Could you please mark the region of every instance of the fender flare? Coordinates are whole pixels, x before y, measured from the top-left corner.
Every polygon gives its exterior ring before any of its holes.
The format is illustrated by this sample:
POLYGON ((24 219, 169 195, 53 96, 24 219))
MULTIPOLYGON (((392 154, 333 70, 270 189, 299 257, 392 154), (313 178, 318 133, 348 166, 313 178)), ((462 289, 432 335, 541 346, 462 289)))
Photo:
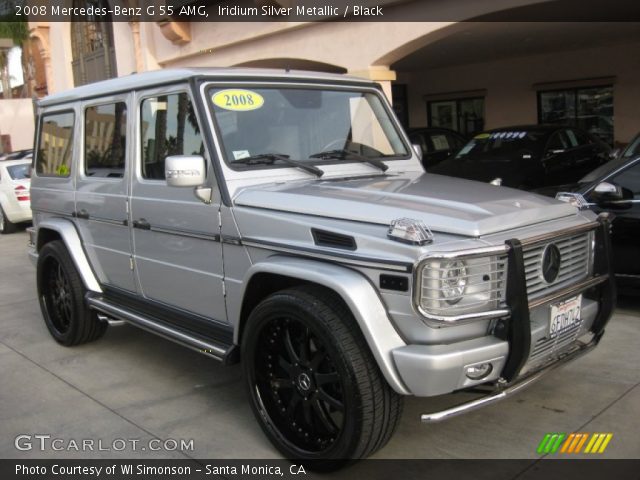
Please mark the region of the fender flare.
MULTIPOLYGON (((269 273, 299 279, 329 288, 341 297, 353 315, 380 369, 390 386, 398 393, 406 395, 412 394, 402 380, 396 368, 392 353, 394 349, 406 346, 406 344, 395 329, 383 303, 376 290, 367 278, 355 270, 329 263, 286 256, 273 256, 252 266, 248 271, 243 282, 245 289, 254 275, 260 273, 269 273)), ((242 296, 243 300, 246 293, 243 289, 242 296)), ((236 328, 236 337, 240 329, 236 328)), ((236 344, 241 340, 236 338, 236 344)))
MULTIPOLYGON (((53 230, 59 234, 67 249, 81 277, 86 288, 90 291, 102 293, 102 289, 88 261, 78 233, 73 223, 67 219, 59 218, 49 218, 38 222, 37 227, 38 237, 41 230, 53 230)), ((40 246, 38 238, 36 240, 39 251, 40 246)))

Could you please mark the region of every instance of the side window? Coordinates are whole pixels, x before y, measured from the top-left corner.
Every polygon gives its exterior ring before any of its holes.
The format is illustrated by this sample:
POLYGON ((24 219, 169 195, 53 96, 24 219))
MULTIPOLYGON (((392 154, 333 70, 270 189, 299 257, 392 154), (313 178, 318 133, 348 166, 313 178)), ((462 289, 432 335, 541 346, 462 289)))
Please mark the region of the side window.
POLYGON ((548 143, 547 148, 547 154, 548 154, 555 150, 564 150, 569 148, 569 143, 565 136, 564 131, 558 131, 553 134, 548 143))
POLYGON ((449 143, 447 135, 442 133, 438 134, 432 134, 430 138, 432 143, 434 151, 442 151, 449 150, 452 148, 449 143))
POLYGON ((141 139, 142 177, 148 179, 161 180, 165 179, 164 170, 165 157, 173 155, 204 155, 204 146, 192 103, 187 93, 177 93, 143 99, 141 106, 141 139))
POLYGON ((569 129, 567 133, 571 141, 574 146, 582 146, 586 145, 590 143, 590 139, 585 133, 579 130, 569 129))
POLYGON ((124 174, 126 151, 126 127, 127 123, 126 116, 126 105, 123 101, 110 104, 88 107, 85 111, 85 141, 84 150, 85 174, 90 177, 111 178, 122 178, 124 174))
POLYGON ((36 153, 36 171, 38 175, 64 177, 68 177, 70 173, 72 160, 74 116, 74 112, 63 112, 65 113, 46 114, 42 116, 41 127, 38 149, 36 153))

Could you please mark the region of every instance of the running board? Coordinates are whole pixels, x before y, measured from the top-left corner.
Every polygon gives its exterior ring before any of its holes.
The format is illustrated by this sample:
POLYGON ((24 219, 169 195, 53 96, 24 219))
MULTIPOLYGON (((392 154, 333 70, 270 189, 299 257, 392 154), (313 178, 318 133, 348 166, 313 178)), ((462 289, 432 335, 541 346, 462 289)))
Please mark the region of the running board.
POLYGON ((237 350, 234 345, 227 345, 165 323, 153 317, 129 309, 100 295, 88 293, 85 298, 88 306, 93 309, 104 314, 126 322, 196 351, 226 364, 235 363, 237 350))

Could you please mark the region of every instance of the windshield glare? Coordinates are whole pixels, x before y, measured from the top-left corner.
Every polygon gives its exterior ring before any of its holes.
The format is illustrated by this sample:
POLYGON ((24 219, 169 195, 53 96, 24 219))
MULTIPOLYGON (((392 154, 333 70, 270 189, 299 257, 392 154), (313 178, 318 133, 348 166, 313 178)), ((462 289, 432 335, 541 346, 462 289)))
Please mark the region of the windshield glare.
POLYGON ((517 157, 521 158, 539 153, 544 135, 540 132, 524 131, 499 131, 501 132, 483 133, 477 135, 458 151, 455 158, 462 159, 475 157, 488 158, 510 158, 517 157))
MULTIPOLYGON (((409 153, 378 95, 368 92, 317 89, 311 88, 210 88, 208 93, 222 141, 227 163, 237 168, 254 168, 262 162, 251 163, 246 159, 272 154, 311 164, 350 162, 349 153, 370 158, 407 158, 409 153), (324 152, 334 152, 334 155, 318 155, 324 152)), ((275 158, 271 163, 280 167, 291 166, 275 158)))

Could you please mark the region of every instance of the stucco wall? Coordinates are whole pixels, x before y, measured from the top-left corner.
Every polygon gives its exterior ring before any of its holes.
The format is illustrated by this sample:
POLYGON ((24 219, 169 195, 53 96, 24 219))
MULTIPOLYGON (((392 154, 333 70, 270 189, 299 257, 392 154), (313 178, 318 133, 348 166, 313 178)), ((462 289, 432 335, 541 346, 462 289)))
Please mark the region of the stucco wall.
POLYGON ((16 99, 0 100, 0 134, 10 134, 12 149, 17 150, 32 148, 33 144, 34 128, 34 121, 32 101, 29 97, 29 99, 16 99))
POLYGON ((640 55, 640 43, 636 43, 499 60, 485 63, 435 69, 422 72, 398 72, 398 82, 408 84, 410 125, 414 127, 427 125, 426 103, 424 96, 450 92, 463 91, 486 90, 485 111, 486 128, 494 128, 508 125, 537 123, 537 94, 534 84, 605 77, 615 77, 614 88, 614 124, 616 141, 627 143, 640 129, 640 55))

